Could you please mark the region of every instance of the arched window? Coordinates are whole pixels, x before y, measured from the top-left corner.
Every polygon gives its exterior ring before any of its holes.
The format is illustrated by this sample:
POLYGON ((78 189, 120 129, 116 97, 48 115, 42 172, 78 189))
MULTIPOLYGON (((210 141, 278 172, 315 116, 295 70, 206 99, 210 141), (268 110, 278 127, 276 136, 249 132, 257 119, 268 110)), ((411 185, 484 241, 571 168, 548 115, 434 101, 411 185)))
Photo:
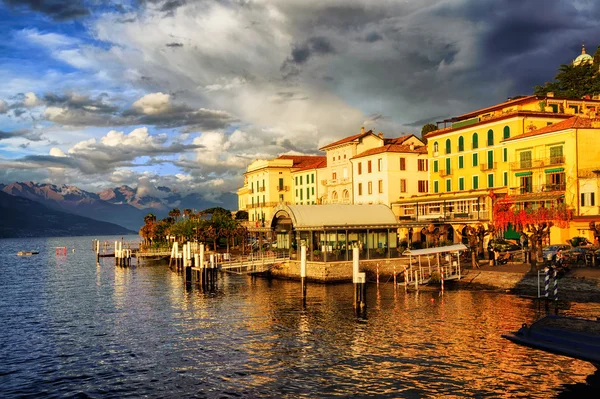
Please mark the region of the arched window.
POLYGON ((503 130, 503 138, 506 139, 510 138, 510 128, 509 126, 505 126, 503 130))
POLYGON ((337 202, 338 198, 338 195, 336 191, 333 191, 332 194, 332 200, 334 203, 337 202))
POLYGON ((487 133, 487 145, 490 146, 494 145, 494 134, 492 129, 489 129, 487 133))
POLYGON ((449 139, 447 139, 445 143, 445 154, 450 154, 451 152, 451 140, 449 139))
POLYGON ((342 197, 344 201, 350 200, 349 199, 349 192, 348 190, 344 190, 342 194, 342 197))
POLYGON ((435 153, 437 153, 439 149, 438 143, 436 142, 434 142, 433 147, 434 154, 435 153))
POLYGON ((460 152, 464 151, 464 140, 462 136, 460 136, 458 140, 458 151, 460 152))
POLYGON ((477 149, 478 147, 478 134, 476 133, 474 133, 472 137, 472 149, 477 149))

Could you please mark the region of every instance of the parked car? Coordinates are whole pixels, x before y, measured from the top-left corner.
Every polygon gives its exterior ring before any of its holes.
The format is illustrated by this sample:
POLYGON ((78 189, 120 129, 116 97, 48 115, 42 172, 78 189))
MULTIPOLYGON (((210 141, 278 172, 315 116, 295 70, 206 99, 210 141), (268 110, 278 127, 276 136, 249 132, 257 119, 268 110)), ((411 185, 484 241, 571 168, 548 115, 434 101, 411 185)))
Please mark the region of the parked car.
POLYGON ((572 248, 568 250, 562 251, 560 253, 563 263, 578 264, 585 264, 585 254, 590 251, 590 247, 575 247, 577 248, 572 248))
POLYGON ((488 251, 490 248, 492 249, 500 251, 500 252, 513 251, 522 250, 521 246, 515 243, 506 240, 501 238, 496 238, 498 239, 491 239, 488 244, 488 251))
POLYGON ((544 260, 548 263, 554 263, 556 260, 557 255, 558 251, 567 251, 571 249, 571 245, 561 244, 559 245, 553 245, 547 246, 542 249, 542 253, 544 260))

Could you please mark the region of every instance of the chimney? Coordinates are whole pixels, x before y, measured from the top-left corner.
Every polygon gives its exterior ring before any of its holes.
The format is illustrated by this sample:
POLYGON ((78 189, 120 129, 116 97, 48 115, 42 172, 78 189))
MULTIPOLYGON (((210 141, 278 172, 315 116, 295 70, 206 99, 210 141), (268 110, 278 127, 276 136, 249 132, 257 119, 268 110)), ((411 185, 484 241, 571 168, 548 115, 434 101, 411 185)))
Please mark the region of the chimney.
POLYGON ((361 128, 361 134, 364 134, 365 132, 365 128, 363 125, 361 128))
POLYGON ((383 134, 384 133, 380 132, 378 133, 378 137, 383 139, 383 134))
POLYGON ((412 152, 414 149, 414 145, 412 142, 409 147, 412 152))

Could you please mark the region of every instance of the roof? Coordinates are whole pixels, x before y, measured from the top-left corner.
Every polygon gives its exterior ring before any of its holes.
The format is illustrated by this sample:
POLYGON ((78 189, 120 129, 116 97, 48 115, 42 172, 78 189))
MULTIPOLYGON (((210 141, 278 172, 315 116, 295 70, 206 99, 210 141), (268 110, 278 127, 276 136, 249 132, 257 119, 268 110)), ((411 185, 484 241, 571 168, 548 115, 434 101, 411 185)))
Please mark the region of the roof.
POLYGON ((384 138, 384 144, 401 144, 410 138, 414 136, 413 134, 409 134, 396 138, 384 138))
POLYGON ((374 135, 374 134, 371 129, 369 131, 348 137, 344 138, 333 143, 331 143, 320 148, 320 150, 322 150, 343 144, 349 143, 363 138, 369 135, 374 135))
POLYGON ((483 119, 478 122, 473 124, 454 128, 450 127, 435 130, 430 132, 425 135, 426 140, 451 132, 455 132, 461 130, 466 130, 475 128, 478 126, 493 122, 514 117, 528 116, 531 117, 538 116, 546 118, 566 119, 571 117, 571 114, 559 113, 555 113, 527 110, 518 110, 514 111, 504 112, 500 115, 496 115, 483 119))
POLYGON ((414 146, 411 150, 410 145, 387 144, 383 146, 370 149, 358 154, 350 159, 354 159, 376 154, 388 152, 401 153, 409 153, 426 154, 428 153, 427 146, 414 146))
POLYGON ((291 218, 293 226, 296 230, 303 230, 316 229, 323 230, 329 228, 342 228, 355 229, 369 227, 396 228, 398 224, 396 220, 396 217, 390 208, 383 204, 369 205, 364 205, 328 204, 326 205, 280 205, 275 209, 274 218, 283 212, 291 218))
POLYGON ((600 123, 600 119, 592 119, 585 117, 578 116, 574 116, 566 120, 544 127, 544 128, 532 130, 528 132, 502 140, 503 142, 515 140, 549 133, 556 132, 569 129, 586 128, 594 128, 593 122, 600 123))
POLYGON ((313 161, 314 162, 307 162, 293 171, 294 172, 317 169, 319 168, 323 168, 327 166, 327 161, 325 156, 319 157, 321 156, 317 157, 314 158, 318 158, 322 158, 321 159, 313 161))
POLYGON ((464 244, 454 244, 456 245, 437 247, 430 248, 415 250, 406 250, 402 255, 416 256, 434 254, 446 252, 465 251, 468 249, 464 244))
POLYGON ((277 159, 293 160, 292 168, 305 168, 308 166, 316 164, 326 160, 326 156, 315 156, 293 155, 280 155, 277 159))

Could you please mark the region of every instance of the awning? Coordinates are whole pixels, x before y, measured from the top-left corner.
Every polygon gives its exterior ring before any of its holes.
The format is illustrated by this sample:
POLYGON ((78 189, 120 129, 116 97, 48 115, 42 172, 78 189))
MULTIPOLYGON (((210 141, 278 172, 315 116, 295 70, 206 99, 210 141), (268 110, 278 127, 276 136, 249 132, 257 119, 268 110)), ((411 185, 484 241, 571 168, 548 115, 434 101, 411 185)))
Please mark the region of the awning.
POLYGON ((532 172, 530 171, 527 171, 523 172, 519 172, 514 175, 518 177, 523 176, 528 176, 532 175, 532 172))
POLYGON ((466 251, 467 247, 463 244, 456 244, 451 246, 435 247, 430 248, 415 250, 407 250, 402 254, 405 255, 416 256, 433 254, 447 252, 466 251))
POLYGON ((564 170, 564 168, 551 168, 553 169, 549 169, 545 170, 545 173, 556 173, 563 172, 564 170))

